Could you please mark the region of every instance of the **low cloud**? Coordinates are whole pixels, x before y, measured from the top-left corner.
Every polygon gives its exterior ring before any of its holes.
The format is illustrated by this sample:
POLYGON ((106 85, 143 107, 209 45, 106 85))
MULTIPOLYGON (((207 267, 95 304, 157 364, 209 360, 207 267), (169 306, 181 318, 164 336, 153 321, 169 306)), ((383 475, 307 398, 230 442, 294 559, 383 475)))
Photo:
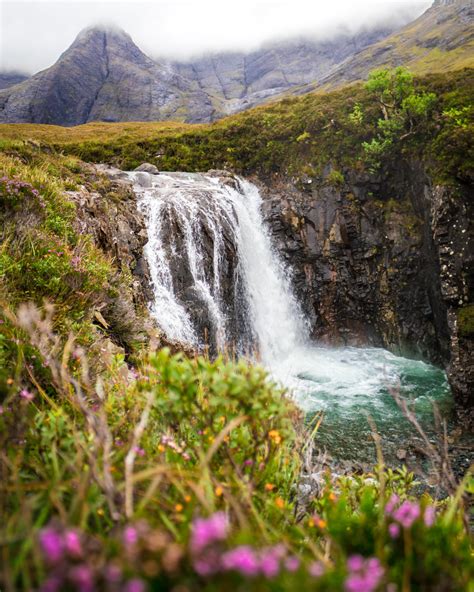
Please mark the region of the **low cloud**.
POLYGON ((146 53, 152 56, 183 59, 209 52, 238 50, 246 52, 272 40, 301 36, 318 39, 327 38, 341 30, 354 32, 366 26, 382 25, 388 23, 402 25, 419 15, 431 4, 431 0, 224 0, 159 0, 152 2, 137 0, 120 1, 56 0, 0 0, 0 70, 17 70, 32 73, 50 66, 71 43, 82 28, 97 24, 115 25, 126 30, 146 53))

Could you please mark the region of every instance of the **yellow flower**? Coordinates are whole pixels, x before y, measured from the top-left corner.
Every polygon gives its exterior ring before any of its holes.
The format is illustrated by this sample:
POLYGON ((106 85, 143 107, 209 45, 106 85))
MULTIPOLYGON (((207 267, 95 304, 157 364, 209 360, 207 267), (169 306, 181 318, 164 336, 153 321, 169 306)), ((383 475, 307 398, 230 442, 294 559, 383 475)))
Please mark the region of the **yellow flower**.
POLYGON ((221 486, 217 486, 215 489, 215 495, 219 497, 223 495, 223 488, 221 486))
POLYGON ((175 505, 175 511, 178 512, 182 512, 183 510, 183 505, 179 503, 175 505))
POLYGON ((165 451, 165 447, 161 444, 158 445, 158 449, 160 452, 164 452, 165 451))
POLYGON ((104 514, 104 510, 102 508, 98 508, 100 509, 97 509, 97 514, 101 516, 105 515, 104 514))
POLYGON ((225 423, 226 419, 225 416, 221 416, 220 419, 221 422, 224 423, 225 423))

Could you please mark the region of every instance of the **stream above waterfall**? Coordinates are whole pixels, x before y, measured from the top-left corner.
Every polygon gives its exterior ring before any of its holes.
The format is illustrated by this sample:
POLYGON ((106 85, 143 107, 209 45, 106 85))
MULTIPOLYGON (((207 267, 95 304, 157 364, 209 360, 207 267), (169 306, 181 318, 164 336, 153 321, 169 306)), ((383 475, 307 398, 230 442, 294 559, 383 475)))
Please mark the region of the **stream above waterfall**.
POLYGON ((422 361, 399 357, 381 348, 323 347, 309 340, 309 327, 301 308, 291 289, 291 270, 284 265, 273 246, 261 212, 261 198, 257 187, 248 181, 220 172, 204 174, 190 173, 163 173, 156 175, 140 172, 128 173, 139 199, 139 208, 147 220, 148 238, 145 253, 150 269, 154 298, 150 306, 151 314, 169 339, 209 351, 211 355, 224 352, 257 360, 265 366, 274 380, 285 386, 296 402, 310 416, 322 410, 324 419, 317 437, 317 443, 334 457, 368 462, 374 459, 374 447, 367 415, 372 418, 383 440, 388 461, 394 460, 414 435, 414 430, 403 416, 392 394, 394 389, 411 401, 421 424, 429 436, 433 436, 433 402, 443 417, 449 418, 451 411, 451 394, 444 371, 422 361))

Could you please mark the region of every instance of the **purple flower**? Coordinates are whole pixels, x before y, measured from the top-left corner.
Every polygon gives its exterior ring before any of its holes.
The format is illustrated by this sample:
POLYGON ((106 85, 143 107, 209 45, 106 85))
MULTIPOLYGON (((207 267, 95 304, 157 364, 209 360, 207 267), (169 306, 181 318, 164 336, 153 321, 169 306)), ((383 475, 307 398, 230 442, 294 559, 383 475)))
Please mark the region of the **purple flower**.
POLYGON ((246 460, 245 460, 243 464, 245 465, 243 466, 251 466, 253 465, 253 461, 252 459, 248 459, 246 460))
POLYGON ((192 526, 191 540, 190 543, 191 549, 194 554, 198 554, 211 544, 217 541, 221 541, 226 539, 228 531, 228 521, 226 515, 222 512, 218 512, 206 519, 202 518, 195 519, 192 526))
POLYGON ((424 522, 425 526, 429 528, 429 527, 433 526, 434 522, 435 522, 436 512, 434 507, 432 506, 428 506, 425 508, 424 515, 424 522))
POLYGON ((346 592, 374 592, 379 585, 384 574, 384 570, 377 558, 370 558, 364 561, 363 557, 357 555, 349 558, 347 562, 349 573, 345 583, 345 588, 346 592))
POLYGON ((240 573, 244 576, 254 576, 258 574, 260 566, 254 551, 250 546, 240 546, 225 553, 222 557, 222 566, 225 571, 236 571, 240 573))
POLYGON ((62 581, 59 577, 55 576, 52 576, 46 580, 42 585, 40 589, 40 592, 60 592, 62 587, 62 581))
POLYGON ((27 390, 26 389, 22 389, 20 392, 20 397, 27 401, 31 401, 34 399, 35 395, 27 390))
POLYGON ((418 503, 407 501, 405 501, 393 514, 394 519, 402 525, 406 529, 410 528, 415 521, 420 515, 420 508, 418 503))
POLYGON ((145 454, 145 450, 142 448, 138 446, 135 446, 133 449, 136 454, 140 456, 144 456, 145 454))
POLYGON ((82 554, 82 547, 81 540, 79 535, 76 531, 72 530, 68 530, 64 535, 64 540, 65 548, 68 553, 74 557, 80 557, 82 554))
POLYGON ((138 532, 136 528, 132 526, 127 526, 124 531, 123 534, 123 540, 126 547, 131 547, 135 546, 138 542, 139 538, 138 532))
POLYGON ((41 531, 39 535, 39 541, 42 551, 46 558, 51 563, 57 563, 62 559, 64 550, 62 536, 52 528, 46 528, 41 531))
POLYGON ((398 496, 396 494, 392 494, 389 500, 386 505, 385 509, 385 513, 388 515, 392 514, 393 511, 398 504, 400 500, 398 496))
POLYGON ((397 539, 400 533, 400 527, 398 523, 391 523, 388 528, 389 534, 392 539, 397 539))
POLYGON ((319 561, 314 561, 316 562, 311 563, 308 569, 310 576, 315 577, 320 577, 324 574, 325 570, 324 564, 323 563, 319 561))
POLYGON ((296 572, 299 568, 300 564, 300 560, 295 556, 291 556, 286 559, 284 565, 286 570, 290 572, 296 572))
POLYGON ((138 579, 132 579, 127 582, 123 588, 124 592, 145 592, 146 586, 145 588, 145 584, 142 580, 138 579))
POLYGON ((364 559, 362 556, 358 555, 352 555, 347 561, 347 567, 349 571, 355 571, 362 570, 364 566, 364 559))
POLYGON ((72 568, 69 574, 70 580, 77 586, 78 592, 92 592, 94 589, 94 580, 92 572, 89 566, 85 565, 79 565, 72 568))
POLYGON ((278 575, 280 568, 279 559, 272 550, 271 550, 266 553, 264 553, 261 559, 261 570, 263 574, 268 578, 272 578, 278 575))

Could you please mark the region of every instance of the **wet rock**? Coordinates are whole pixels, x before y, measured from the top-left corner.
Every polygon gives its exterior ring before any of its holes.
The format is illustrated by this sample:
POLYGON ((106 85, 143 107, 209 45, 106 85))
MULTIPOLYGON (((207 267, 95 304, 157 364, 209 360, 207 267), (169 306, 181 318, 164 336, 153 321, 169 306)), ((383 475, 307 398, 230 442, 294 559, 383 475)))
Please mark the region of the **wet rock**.
POLYGON ((155 165, 148 163, 142 163, 142 164, 135 168, 134 170, 136 171, 140 171, 152 174, 159 174, 159 170, 158 169, 155 165))
POLYGON ((147 172, 137 172, 135 175, 135 179, 136 183, 145 188, 149 188, 152 187, 152 180, 150 174, 147 172))

